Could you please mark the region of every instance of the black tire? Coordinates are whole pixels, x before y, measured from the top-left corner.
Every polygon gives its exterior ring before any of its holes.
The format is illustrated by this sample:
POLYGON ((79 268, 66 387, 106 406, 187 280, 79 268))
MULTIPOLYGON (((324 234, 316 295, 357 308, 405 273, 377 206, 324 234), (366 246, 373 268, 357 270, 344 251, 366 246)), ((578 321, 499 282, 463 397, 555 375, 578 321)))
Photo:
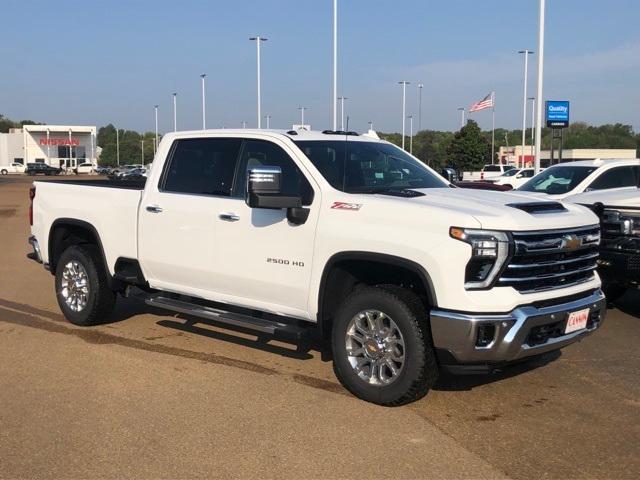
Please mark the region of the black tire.
POLYGON ((608 302, 610 303, 614 302, 618 300, 625 294, 628 289, 628 287, 624 285, 617 283, 605 283, 602 288, 603 291, 606 297, 608 302))
POLYGON ((1 175, 7 175, 8 173, 9 172, 5 169, 2 169, 0 172, 1 175))
POLYGON ((107 275, 99 250, 96 246, 88 244, 70 246, 64 251, 57 262, 55 281, 55 290, 58 303, 64 315, 71 323, 81 326, 89 326, 103 323, 111 313, 115 305, 116 295, 108 286, 107 275), (73 310, 66 302, 62 292, 63 273, 67 264, 73 261, 78 262, 86 272, 89 290, 85 307, 78 311, 73 310))
POLYGON ((382 286, 384 287, 365 287, 357 289, 346 298, 336 313, 332 330, 333 365, 335 374, 344 387, 357 397, 366 401, 385 406, 400 406, 422 398, 435 383, 439 374, 429 326, 428 315, 422 302, 415 294, 403 288, 382 286), (379 310, 394 321, 401 333, 404 340, 404 364, 396 380, 388 385, 373 385, 360 378, 349 362, 345 338, 351 321, 358 313, 368 309, 379 310))

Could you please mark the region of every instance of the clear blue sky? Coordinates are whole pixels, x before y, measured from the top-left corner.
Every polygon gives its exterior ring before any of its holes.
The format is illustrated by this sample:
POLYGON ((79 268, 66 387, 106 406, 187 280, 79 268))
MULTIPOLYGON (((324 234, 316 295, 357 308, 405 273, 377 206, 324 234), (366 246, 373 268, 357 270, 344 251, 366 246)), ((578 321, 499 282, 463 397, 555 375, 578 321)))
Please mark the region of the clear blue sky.
MULTIPOLYGON (((172 129, 171 92, 178 91, 179 129, 200 128, 200 73, 207 73, 207 126, 239 127, 243 120, 255 126, 255 44, 247 38, 260 33, 270 39, 263 46, 263 113, 273 115, 272 127, 288 127, 299 118, 298 105, 308 106, 307 120, 316 128, 330 128, 331 80, 331 0, 135 0, 87 1, 3 0, 0 4, 2 41, 0 45, 0 113, 15 119, 26 118, 56 124, 115 124, 122 128, 153 130, 153 104, 160 104, 160 131, 172 129)), ((521 124, 522 58, 515 51, 537 47, 537 0, 394 0, 340 0, 339 93, 348 97, 347 112, 353 129, 365 129, 370 119, 378 130, 388 131, 401 129, 401 90, 397 80, 409 80, 408 111, 417 117, 417 83, 424 83, 423 128, 456 129, 459 123, 458 106, 467 106, 495 89, 497 93, 496 125, 515 129, 521 124)), ((636 0, 548 0, 545 98, 572 100, 572 119, 595 123, 628 122, 640 131, 640 28, 640 3, 636 0)), ((484 111, 474 116, 484 128, 490 128, 490 113, 484 111)), ((535 92, 535 55, 530 68, 530 96, 535 92)))

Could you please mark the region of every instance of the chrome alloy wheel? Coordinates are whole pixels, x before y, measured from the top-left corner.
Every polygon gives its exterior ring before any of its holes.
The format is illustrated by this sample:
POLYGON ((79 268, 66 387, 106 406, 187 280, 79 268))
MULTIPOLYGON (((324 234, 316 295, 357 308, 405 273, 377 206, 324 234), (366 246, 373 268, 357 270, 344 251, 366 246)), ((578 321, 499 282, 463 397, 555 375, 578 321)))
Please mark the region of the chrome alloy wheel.
POLYGON ((347 355, 349 362, 359 378, 371 385, 384 386, 391 384, 398 378, 403 368, 405 360, 405 344, 402 334, 394 321, 383 312, 376 310, 364 310, 355 315, 351 320, 348 326, 345 338, 347 355))
POLYGON ((89 293, 90 291, 88 277, 87 273, 83 265, 73 259, 65 265, 62 275, 61 285, 61 289, 60 293, 68 307, 73 311, 80 312, 87 306, 89 293))

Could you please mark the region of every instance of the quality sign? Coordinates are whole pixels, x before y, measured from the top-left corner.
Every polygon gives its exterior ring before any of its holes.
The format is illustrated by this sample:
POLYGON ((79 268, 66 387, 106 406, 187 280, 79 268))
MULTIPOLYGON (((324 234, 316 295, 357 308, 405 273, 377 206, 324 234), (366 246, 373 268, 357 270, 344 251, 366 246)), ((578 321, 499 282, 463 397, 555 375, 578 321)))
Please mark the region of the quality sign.
POLYGON ((546 101, 546 126, 552 128, 565 128, 569 126, 570 102, 568 101, 546 101))

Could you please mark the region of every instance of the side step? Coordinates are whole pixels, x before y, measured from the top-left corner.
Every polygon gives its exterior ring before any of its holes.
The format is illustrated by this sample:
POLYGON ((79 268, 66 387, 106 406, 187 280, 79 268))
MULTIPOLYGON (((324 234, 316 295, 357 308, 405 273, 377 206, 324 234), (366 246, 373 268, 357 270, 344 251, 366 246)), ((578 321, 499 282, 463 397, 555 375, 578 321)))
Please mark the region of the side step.
POLYGON ((152 296, 145 298, 145 303, 150 306, 195 316, 222 323, 252 330, 276 336, 281 336, 292 339, 299 340, 307 336, 311 329, 296 325, 230 312, 215 308, 166 297, 162 296, 152 296))

